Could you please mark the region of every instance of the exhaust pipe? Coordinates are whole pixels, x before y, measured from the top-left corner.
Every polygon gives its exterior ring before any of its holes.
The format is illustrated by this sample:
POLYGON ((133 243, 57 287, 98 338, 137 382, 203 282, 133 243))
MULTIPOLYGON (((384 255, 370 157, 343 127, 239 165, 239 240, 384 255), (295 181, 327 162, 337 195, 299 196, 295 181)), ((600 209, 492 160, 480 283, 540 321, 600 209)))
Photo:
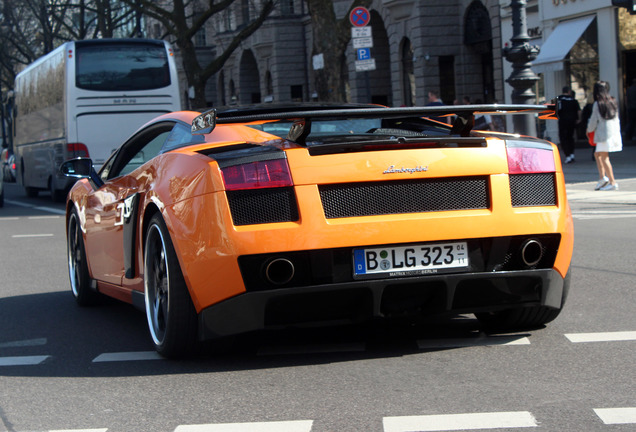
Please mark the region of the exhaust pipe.
POLYGON ((295 269, 294 265, 290 260, 283 258, 277 258, 267 263, 265 270, 265 277, 268 282, 277 285, 282 285, 291 281, 295 273, 295 269))
POLYGON ((524 264, 529 267, 535 266, 539 263, 543 256, 543 247, 540 241, 534 239, 530 239, 525 241, 522 245, 521 250, 521 257, 524 264))

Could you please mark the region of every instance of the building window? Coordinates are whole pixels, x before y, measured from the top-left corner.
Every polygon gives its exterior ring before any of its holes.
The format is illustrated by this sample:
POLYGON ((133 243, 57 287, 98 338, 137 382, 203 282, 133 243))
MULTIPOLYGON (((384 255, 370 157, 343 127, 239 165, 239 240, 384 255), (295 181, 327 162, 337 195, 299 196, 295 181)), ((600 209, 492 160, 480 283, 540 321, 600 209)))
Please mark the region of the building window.
POLYGON ((292 85, 290 88, 290 95, 293 102, 301 102, 303 99, 303 86, 301 85, 292 85))
POLYGON ((294 13, 294 0, 281 0, 280 3, 280 11, 281 15, 293 15, 294 13))

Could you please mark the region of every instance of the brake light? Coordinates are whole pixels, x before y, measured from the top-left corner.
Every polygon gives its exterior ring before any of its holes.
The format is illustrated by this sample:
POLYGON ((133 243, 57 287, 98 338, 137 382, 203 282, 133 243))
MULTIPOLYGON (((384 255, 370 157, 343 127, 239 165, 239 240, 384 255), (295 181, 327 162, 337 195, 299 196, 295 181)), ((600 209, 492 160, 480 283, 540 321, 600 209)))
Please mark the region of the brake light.
POLYGON ((288 164, 286 159, 273 159, 225 167, 221 169, 225 185, 227 190, 233 190, 256 189, 291 186, 293 184, 288 164))
POLYGON ((88 149, 86 145, 82 143, 67 143, 67 151, 68 153, 73 155, 73 157, 83 157, 87 158, 90 157, 89 154, 88 149))
POLYGON ((532 173, 537 173, 556 172, 553 152, 551 148, 517 147, 507 147, 507 155, 509 174, 532 173))

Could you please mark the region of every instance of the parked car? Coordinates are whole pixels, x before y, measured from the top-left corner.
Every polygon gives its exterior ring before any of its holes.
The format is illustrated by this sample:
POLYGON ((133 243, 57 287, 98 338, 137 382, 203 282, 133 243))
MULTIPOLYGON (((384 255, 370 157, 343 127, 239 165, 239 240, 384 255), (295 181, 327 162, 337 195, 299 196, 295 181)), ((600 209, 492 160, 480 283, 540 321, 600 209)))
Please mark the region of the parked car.
POLYGON ((568 293, 573 242, 573 227, 558 149, 554 144, 536 138, 471 130, 475 112, 553 113, 548 106, 484 105, 399 108, 301 105, 198 113, 185 111, 163 115, 143 126, 110 157, 97 173, 89 159, 69 160, 62 165, 63 174, 79 178, 67 197, 68 260, 71 291, 80 305, 95 304, 103 294, 134 304, 145 311, 153 344, 160 354, 173 358, 193 351, 199 341, 266 329, 443 314, 474 313, 485 326, 502 330, 543 325, 559 316, 568 293), (428 116, 454 116, 453 125, 428 120, 428 116))
POLYGON ((3 176, 0 176, 0 207, 1 209, 4 205, 4 180, 3 176))
POLYGON ((16 171, 15 158, 12 152, 7 148, 5 148, 0 155, 1 175, 6 182, 15 182, 15 173, 16 171))

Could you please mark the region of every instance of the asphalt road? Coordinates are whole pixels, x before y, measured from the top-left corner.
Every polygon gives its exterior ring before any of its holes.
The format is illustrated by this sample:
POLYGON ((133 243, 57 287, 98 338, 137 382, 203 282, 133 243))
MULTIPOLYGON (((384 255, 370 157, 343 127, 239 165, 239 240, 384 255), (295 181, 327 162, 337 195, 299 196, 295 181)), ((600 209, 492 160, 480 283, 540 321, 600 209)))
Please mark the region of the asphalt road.
POLYGON ((629 167, 620 173, 620 192, 592 192, 595 174, 578 162, 565 170, 581 176, 567 186, 576 232, 571 292, 564 312, 546 328, 513 334, 485 335, 472 315, 429 321, 413 327, 368 327, 271 333, 239 341, 242 349, 219 355, 209 352, 185 361, 160 360, 152 351, 143 313, 114 301, 100 307, 80 308, 75 303, 68 288, 62 204, 52 204, 44 192, 40 198, 28 199, 13 185, 8 185, 5 207, 0 210, 0 431, 217 432, 309 432, 462 430, 489 429, 516 431, 531 427, 541 431, 636 431, 636 326, 635 303, 636 180, 628 180, 629 167))

